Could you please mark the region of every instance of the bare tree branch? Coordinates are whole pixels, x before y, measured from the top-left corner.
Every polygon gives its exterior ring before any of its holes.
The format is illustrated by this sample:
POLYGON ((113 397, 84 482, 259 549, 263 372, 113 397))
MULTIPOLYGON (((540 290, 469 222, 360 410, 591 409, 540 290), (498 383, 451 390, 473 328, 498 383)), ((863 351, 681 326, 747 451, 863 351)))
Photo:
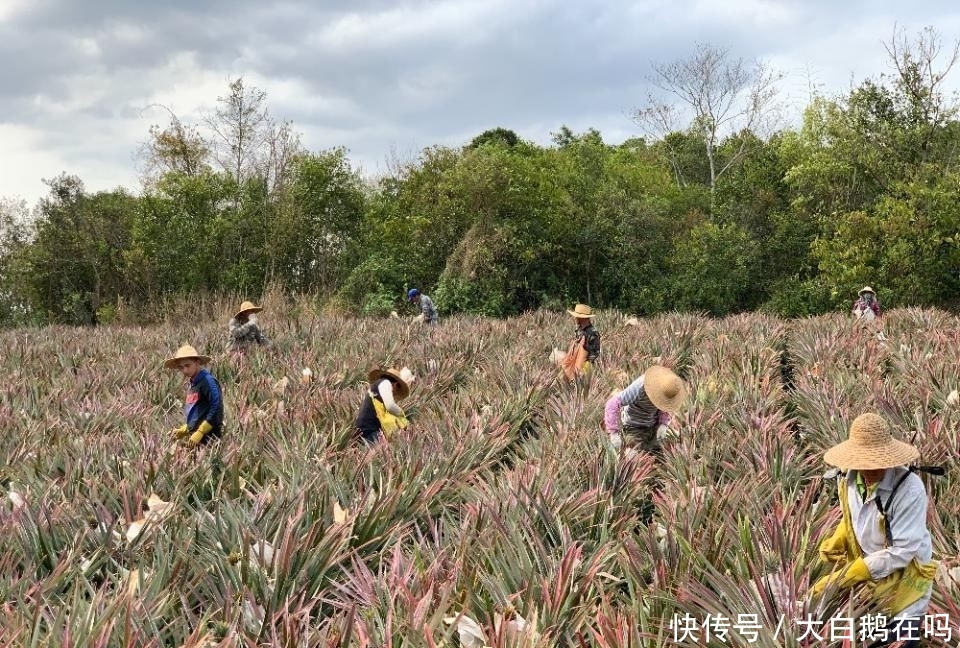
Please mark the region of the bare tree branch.
MULTIPOLYGON (((691 129, 702 138, 709 167, 711 194, 715 191, 718 179, 726 172, 750 153, 744 140, 736 153, 721 165, 717 162, 715 152, 722 140, 735 133, 747 130, 763 136, 767 128, 773 126, 778 91, 776 85, 782 78, 782 74, 759 62, 750 67, 741 59, 730 59, 729 49, 698 43, 694 54, 688 58, 653 66, 654 75, 651 80, 655 86, 692 110, 691 129)), ((649 132, 662 139, 675 130, 678 103, 666 103, 651 95, 646 105, 633 113, 634 120, 649 132)), ((678 181, 680 177, 675 160, 672 160, 678 181)))

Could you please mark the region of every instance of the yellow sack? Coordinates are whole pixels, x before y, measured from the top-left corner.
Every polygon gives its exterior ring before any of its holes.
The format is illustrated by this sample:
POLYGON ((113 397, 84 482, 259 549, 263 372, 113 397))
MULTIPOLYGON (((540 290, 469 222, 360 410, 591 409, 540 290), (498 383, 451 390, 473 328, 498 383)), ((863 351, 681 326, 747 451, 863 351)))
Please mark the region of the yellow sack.
MULTIPOLYGON (((869 582, 864 584, 873 599, 889 616, 893 616, 926 595, 935 578, 938 561, 931 561, 923 565, 915 559, 903 569, 895 572, 879 580, 869 582)), ((852 529, 846 479, 843 479, 839 491, 840 500, 843 517, 833 534, 821 543, 819 550, 822 560, 836 563, 838 569, 863 557, 863 552, 852 529)), ((812 587, 812 591, 821 591, 835 574, 828 574, 817 581, 812 587)))
POLYGON ((368 392, 374 405, 376 415, 380 423, 381 430, 388 440, 397 429, 405 429, 408 425, 408 421, 405 415, 397 416, 388 411, 382 401, 374 397, 374 393, 368 392))

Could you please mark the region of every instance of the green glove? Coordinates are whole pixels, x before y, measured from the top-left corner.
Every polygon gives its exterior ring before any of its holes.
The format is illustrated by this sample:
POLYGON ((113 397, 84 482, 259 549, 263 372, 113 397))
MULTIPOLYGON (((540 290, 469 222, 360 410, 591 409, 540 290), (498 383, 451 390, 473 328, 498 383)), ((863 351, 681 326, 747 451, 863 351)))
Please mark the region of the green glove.
POLYGON ((203 421, 194 433, 190 437, 188 443, 189 447, 195 447, 200 444, 206 434, 210 432, 213 429, 211 424, 207 421, 203 421))
POLYGON ((188 428, 186 424, 184 424, 175 429, 171 431, 171 435, 172 435, 174 439, 180 439, 187 435, 188 431, 188 428))
POLYGON ((842 588, 849 588, 859 583, 868 581, 872 579, 870 572, 863 558, 858 558, 843 570, 829 575, 822 578, 814 584, 811 590, 813 594, 818 595, 822 594, 827 587, 832 585, 842 588))

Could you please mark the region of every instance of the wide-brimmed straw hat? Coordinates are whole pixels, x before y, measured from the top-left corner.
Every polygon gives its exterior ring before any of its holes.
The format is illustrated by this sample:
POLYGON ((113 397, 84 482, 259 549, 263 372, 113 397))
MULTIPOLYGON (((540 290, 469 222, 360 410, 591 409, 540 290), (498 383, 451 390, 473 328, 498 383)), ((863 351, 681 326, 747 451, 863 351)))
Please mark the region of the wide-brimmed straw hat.
POLYGON ((590 306, 583 304, 576 304, 576 305, 573 311, 568 310, 567 313, 576 318, 584 318, 588 319, 594 317, 594 315, 590 306))
POLYGON ((375 381, 381 378, 387 378, 396 385, 395 392, 395 396, 396 400, 401 400, 405 398, 409 395, 410 385, 415 378, 409 368, 405 367, 399 370, 394 368, 384 369, 379 368, 371 370, 368 374, 368 380, 371 384, 375 381))
POLYGON ((865 286, 860 290, 858 294, 861 295, 868 292, 871 293, 875 294, 875 291, 869 286, 865 286))
POLYGON ((165 361, 164 366, 171 369, 176 368, 177 363, 182 360, 189 359, 195 359, 201 364, 205 364, 209 362, 211 357, 199 354, 193 346, 187 344, 180 347, 174 356, 165 361))
POLYGON ((875 470, 892 468, 909 464, 919 458, 919 451, 912 445, 895 439, 886 421, 876 414, 867 413, 859 416, 851 424, 848 440, 838 444, 827 450, 824 455, 825 462, 844 470, 875 470))
POLYGON ((643 387, 648 397, 657 409, 673 414, 677 412, 686 397, 686 387, 682 379, 668 368, 660 365, 652 365, 644 374, 644 380, 643 387))
POLYGON ((234 317, 237 318, 246 313, 254 313, 261 312, 263 308, 254 304, 253 302, 249 301, 245 301, 241 303, 240 308, 237 312, 234 317))

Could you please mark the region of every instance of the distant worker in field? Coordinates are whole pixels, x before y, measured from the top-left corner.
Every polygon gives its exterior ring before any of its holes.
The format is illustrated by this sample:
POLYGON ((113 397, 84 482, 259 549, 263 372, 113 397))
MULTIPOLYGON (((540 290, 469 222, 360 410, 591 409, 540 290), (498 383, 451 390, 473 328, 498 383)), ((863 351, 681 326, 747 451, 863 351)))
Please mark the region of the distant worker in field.
POLYGON ((183 345, 177 351, 175 355, 164 363, 165 368, 179 370, 189 382, 184 407, 185 424, 173 430, 171 434, 176 441, 188 437, 187 443, 191 448, 221 437, 223 418, 223 404, 221 387, 216 378, 203 366, 209 363, 211 357, 202 355, 191 345, 183 345))
POLYGON ((872 288, 867 285, 859 291, 859 295, 853 306, 852 313, 856 318, 866 320, 872 320, 880 317, 881 313, 880 305, 872 288))
POLYGON ((263 334, 259 326, 256 314, 264 309, 248 301, 244 301, 237 312, 229 322, 230 341, 229 346, 229 351, 242 350, 252 345, 269 345, 269 341, 263 334))
POLYGON ((887 621, 887 627, 879 626, 881 640, 870 646, 920 646, 921 624, 930 602, 938 563, 932 559, 933 549, 928 525, 928 495, 922 479, 911 466, 921 455, 913 445, 895 439, 886 421, 875 413, 866 413, 857 417, 850 426, 848 439, 828 449, 824 455, 824 462, 839 468, 838 485, 841 519, 832 534, 818 545, 821 559, 834 565, 832 571, 812 585, 812 594, 816 596, 857 588, 867 592, 877 609, 871 611, 887 621))
POLYGON ((388 440, 396 430, 407 428, 408 422, 405 413, 398 403, 409 395, 414 376, 408 368, 399 369, 374 369, 368 374, 369 388, 360 406, 356 420, 355 426, 361 440, 368 445, 388 440))
POLYGON ((589 374, 600 353, 600 334, 593 325, 592 320, 594 314, 590 306, 578 303, 572 311, 567 311, 575 320, 577 327, 574 339, 570 344, 560 363, 564 376, 569 380, 573 380, 576 376, 589 374))
POLYGON ((427 324, 438 324, 439 320, 438 312, 433 302, 430 297, 422 293, 416 288, 411 288, 407 294, 409 301, 420 308, 423 322, 427 324))
POLYGON ((686 388, 683 380, 667 367, 655 365, 648 368, 644 374, 636 379, 622 391, 614 392, 607 401, 604 410, 604 425, 613 446, 618 450, 623 448, 652 453, 659 462, 662 458, 661 442, 669 428, 672 414, 676 414, 686 397, 686 388))

